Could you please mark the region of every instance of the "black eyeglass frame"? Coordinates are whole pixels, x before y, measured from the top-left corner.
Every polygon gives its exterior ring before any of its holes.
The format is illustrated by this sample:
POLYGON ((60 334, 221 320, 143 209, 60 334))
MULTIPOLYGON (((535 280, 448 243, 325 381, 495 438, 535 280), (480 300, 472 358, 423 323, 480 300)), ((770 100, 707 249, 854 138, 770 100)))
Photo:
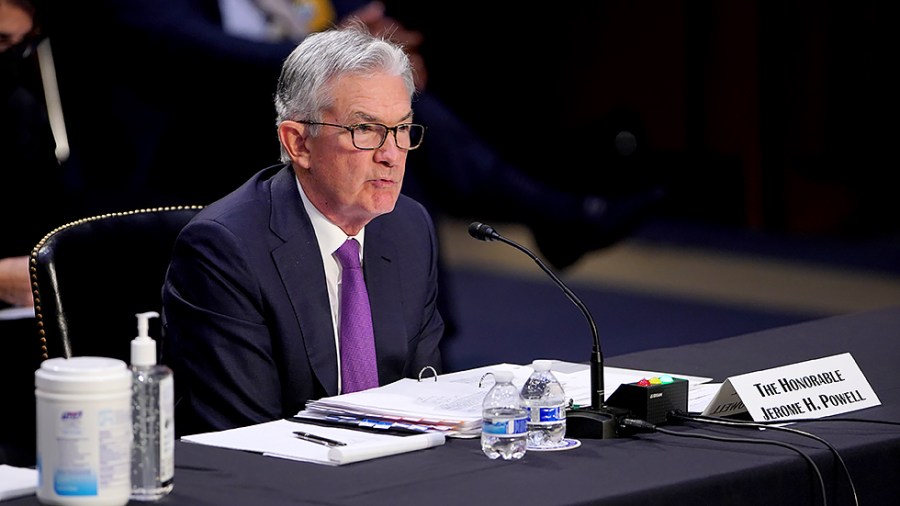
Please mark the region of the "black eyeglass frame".
POLYGON ((424 136, 426 128, 424 125, 413 123, 405 123, 399 124, 393 127, 389 127, 381 123, 371 122, 360 123, 349 125, 343 125, 325 122, 318 122, 306 120, 301 120, 297 123, 312 125, 330 126, 345 129, 351 133, 351 141, 356 149, 363 150, 376 150, 382 147, 388 136, 388 132, 392 132, 397 148, 404 150, 414 150, 420 147, 424 141, 424 136), (356 128, 367 125, 384 127, 385 128, 383 137, 378 145, 373 147, 361 147, 357 145, 355 138, 355 132, 356 128), (406 148, 400 146, 397 139, 398 128, 416 126, 423 130, 417 145, 406 148))

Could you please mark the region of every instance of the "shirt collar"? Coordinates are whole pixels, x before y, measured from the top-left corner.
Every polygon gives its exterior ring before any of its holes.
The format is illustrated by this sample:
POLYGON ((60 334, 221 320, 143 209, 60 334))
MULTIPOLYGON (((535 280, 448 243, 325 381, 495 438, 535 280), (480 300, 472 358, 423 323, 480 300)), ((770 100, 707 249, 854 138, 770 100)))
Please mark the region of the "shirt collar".
MULTIPOLYGON (((336 250, 349 238, 341 229, 322 214, 322 213, 311 203, 298 179, 297 184, 304 207, 308 214, 314 229, 323 258, 331 257, 336 250)), ((360 243, 360 260, 362 260, 363 254, 365 231, 365 226, 356 236, 352 236, 360 243)))

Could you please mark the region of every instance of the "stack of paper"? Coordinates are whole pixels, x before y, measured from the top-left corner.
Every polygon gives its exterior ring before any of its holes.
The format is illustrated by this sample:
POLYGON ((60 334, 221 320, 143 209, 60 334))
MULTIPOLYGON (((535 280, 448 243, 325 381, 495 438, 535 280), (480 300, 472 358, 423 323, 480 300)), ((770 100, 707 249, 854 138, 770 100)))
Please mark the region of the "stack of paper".
POLYGON ((375 425, 381 423, 423 430, 441 432, 448 436, 459 437, 474 437, 480 435, 483 398, 494 382, 489 378, 484 378, 489 372, 500 369, 511 370, 519 377, 521 386, 533 370, 528 367, 506 364, 499 364, 446 375, 418 379, 403 379, 378 388, 310 401, 297 416, 327 419, 337 417, 344 419, 354 419, 375 425))

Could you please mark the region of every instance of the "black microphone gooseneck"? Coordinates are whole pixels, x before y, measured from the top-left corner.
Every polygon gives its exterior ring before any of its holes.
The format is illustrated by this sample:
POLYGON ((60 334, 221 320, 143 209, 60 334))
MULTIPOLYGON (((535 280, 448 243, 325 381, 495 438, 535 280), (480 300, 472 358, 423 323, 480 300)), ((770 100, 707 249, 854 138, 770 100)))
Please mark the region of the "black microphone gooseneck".
POLYGON ((587 307, 541 259, 528 249, 514 241, 504 237, 489 225, 479 222, 472 222, 468 228, 469 234, 476 239, 484 241, 498 241, 508 244, 529 256, 561 289, 566 295, 580 310, 590 325, 593 338, 593 347, 590 360, 591 408, 574 408, 567 411, 567 435, 577 438, 605 439, 615 437, 619 419, 628 413, 605 405, 605 395, 603 371, 604 367, 599 335, 596 324, 587 307))
POLYGON ((523 246, 502 236, 489 225, 479 222, 472 222, 468 228, 470 236, 483 241, 491 241, 496 240, 510 245, 526 254, 540 266, 562 290, 566 295, 580 310, 590 325, 593 338, 593 348, 590 361, 591 367, 591 408, 598 409, 602 406, 605 396, 603 372, 603 358, 601 350, 599 334, 595 322, 586 306, 543 261, 532 252, 523 246))

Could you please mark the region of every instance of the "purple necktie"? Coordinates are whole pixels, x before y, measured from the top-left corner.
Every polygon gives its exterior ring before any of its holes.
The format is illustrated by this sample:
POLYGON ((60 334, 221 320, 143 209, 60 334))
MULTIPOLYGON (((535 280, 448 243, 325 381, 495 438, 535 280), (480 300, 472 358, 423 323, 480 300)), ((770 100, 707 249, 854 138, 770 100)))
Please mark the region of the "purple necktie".
POLYGON ((368 296, 359 257, 359 243, 354 239, 349 239, 334 253, 342 267, 342 278, 340 294, 340 340, 342 393, 347 393, 378 387, 378 377, 372 320, 368 296))

